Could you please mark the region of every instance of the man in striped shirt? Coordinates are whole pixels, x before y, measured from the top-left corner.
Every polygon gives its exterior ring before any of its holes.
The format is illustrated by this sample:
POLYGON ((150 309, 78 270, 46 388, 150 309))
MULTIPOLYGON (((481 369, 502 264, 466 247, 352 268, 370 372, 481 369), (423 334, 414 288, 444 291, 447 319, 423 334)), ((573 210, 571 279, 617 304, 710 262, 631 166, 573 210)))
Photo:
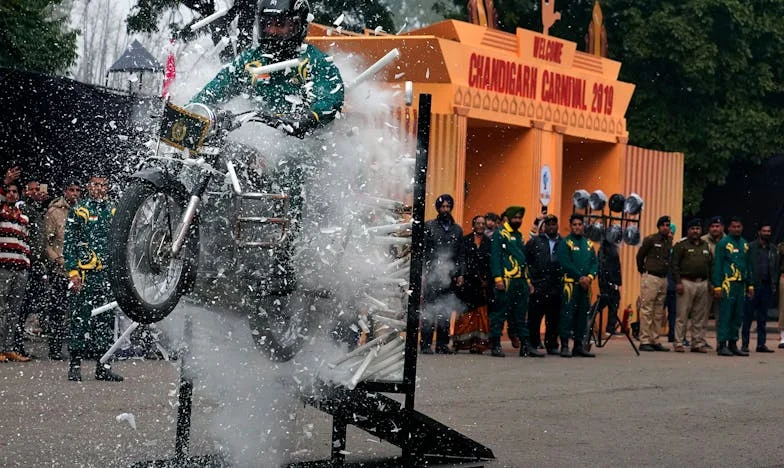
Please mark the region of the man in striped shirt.
POLYGON ((29 220, 15 204, 19 199, 19 188, 15 181, 21 173, 17 167, 5 172, 4 185, 0 190, 0 362, 10 361, 25 362, 31 360, 14 351, 14 341, 17 327, 19 323, 19 316, 27 285, 28 272, 30 265, 29 230, 29 220))

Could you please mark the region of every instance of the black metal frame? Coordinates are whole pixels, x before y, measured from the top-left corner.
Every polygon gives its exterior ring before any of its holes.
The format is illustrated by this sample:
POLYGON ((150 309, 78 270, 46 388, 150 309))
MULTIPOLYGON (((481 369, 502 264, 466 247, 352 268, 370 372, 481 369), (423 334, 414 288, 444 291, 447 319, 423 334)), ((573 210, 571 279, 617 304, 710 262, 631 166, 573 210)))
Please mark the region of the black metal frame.
MULTIPOLYGON (((602 340, 602 336, 604 328, 601 317, 601 309, 599 308, 603 301, 609 304, 606 293, 600 293, 596 300, 591 306, 588 317, 587 336, 583 343, 589 343, 589 338, 592 336, 594 342, 598 348, 603 348, 613 335, 610 335, 606 340, 602 340), (594 325, 597 317, 599 317, 597 330, 593 331, 594 325)), ((617 322, 637 356, 641 355, 630 334, 630 330, 618 316, 617 309, 615 313, 617 322)), ((609 319, 610 308, 608 304, 608 321, 609 319)))

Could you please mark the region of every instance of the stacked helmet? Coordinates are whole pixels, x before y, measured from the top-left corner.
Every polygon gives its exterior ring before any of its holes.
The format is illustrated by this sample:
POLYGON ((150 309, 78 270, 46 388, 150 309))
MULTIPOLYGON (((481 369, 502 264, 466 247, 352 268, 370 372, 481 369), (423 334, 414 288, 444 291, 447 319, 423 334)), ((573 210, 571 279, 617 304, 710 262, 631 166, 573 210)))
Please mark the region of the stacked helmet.
POLYGON ((259 46, 264 52, 272 54, 276 60, 283 60, 297 56, 300 48, 306 36, 308 28, 308 18, 310 14, 310 7, 307 0, 258 0, 256 8, 256 18, 259 46))

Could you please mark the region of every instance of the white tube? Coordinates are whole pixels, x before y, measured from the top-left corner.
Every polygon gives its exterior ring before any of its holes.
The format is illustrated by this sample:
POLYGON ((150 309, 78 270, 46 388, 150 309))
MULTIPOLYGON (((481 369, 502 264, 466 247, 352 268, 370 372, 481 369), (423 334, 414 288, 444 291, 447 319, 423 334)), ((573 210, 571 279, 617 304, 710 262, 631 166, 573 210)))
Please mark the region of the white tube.
POLYGON ((390 51, 367 69, 361 73, 345 86, 346 91, 347 90, 361 83, 377 73, 377 72, 400 56, 400 51, 396 48, 390 51))
POLYGON ((387 355, 383 360, 378 360, 370 366, 368 368, 365 373, 365 379, 369 378, 381 372, 395 364, 402 360, 403 362, 405 354, 401 350, 397 350, 396 354, 387 355))
POLYGON ((358 320, 358 324, 363 333, 370 333, 370 329, 367 320, 366 316, 360 316, 358 320))
POLYGON ((379 236, 373 236, 372 239, 373 243, 383 245, 406 245, 411 244, 412 240, 411 237, 401 237, 379 236))
POLYGON ((297 58, 258 67, 249 67, 248 72, 254 75, 260 75, 269 74, 273 72, 284 70, 288 68, 295 68, 300 64, 300 60, 297 58))
POLYGON ((377 315, 373 317, 377 321, 383 324, 396 329, 400 331, 405 331, 407 323, 405 321, 389 318, 382 315, 377 315))
POLYGON ((229 176, 233 187, 233 189, 236 195, 242 195, 242 190, 233 164, 231 161, 227 161, 226 164, 228 171, 229 176))
POLYGON ((401 258, 395 261, 384 266, 384 272, 389 273, 390 271, 397 270, 407 264, 410 260, 410 256, 406 256, 401 258))
POLYGON ((118 307, 118 302, 114 301, 101 306, 96 308, 92 310, 91 315, 91 317, 94 317, 100 314, 118 307))
POLYGON ((402 231, 410 230, 412 226, 411 222, 404 223, 390 224, 370 227, 366 229, 366 233, 373 235, 385 235, 394 233, 402 231))
POLYGON ((365 358, 360 366, 354 374, 347 384, 347 387, 352 390, 356 387, 370 363, 376 356, 378 352, 378 348, 373 348, 368 354, 365 358))
POLYGON ((191 31, 195 31, 203 27, 224 16, 228 13, 229 9, 224 9, 215 12, 200 20, 190 26, 191 31))
POLYGON ((121 345, 121 344, 140 324, 134 321, 125 331, 115 342, 105 354, 101 357, 100 362, 101 364, 105 364, 121 345))
POLYGON ((400 335, 398 331, 390 331, 389 332, 376 338, 365 344, 358 347, 332 363, 336 366, 354 357, 362 354, 374 346, 386 344, 392 339, 400 335))

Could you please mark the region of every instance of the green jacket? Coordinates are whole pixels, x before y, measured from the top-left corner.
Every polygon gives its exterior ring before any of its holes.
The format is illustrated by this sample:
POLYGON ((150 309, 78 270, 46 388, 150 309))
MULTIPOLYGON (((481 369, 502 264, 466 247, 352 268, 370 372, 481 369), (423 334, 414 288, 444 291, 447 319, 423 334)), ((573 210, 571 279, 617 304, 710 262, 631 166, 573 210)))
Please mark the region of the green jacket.
POLYGON ((510 280, 522 278, 529 281, 522 233, 513 229, 507 222, 503 226, 496 230, 493 235, 491 245, 490 268, 491 275, 494 280, 502 279, 507 287, 509 284, 510 280))
POLYGON ((74 205, 69 212, 65 227, 63 252, 64 262, 64 268, 69 277, 78 275, 83 276, 84 272, 90 270, 99 271, 107 268, 108 256, 108 240, 111 221, 115 211, 113 204, 107 200, 97 200, 88 197, 74 205))
POLYGON ((211 105, 225 102, 242 93, 249 93, 251 98, 262 101, 264 110, 281 116, 298 118, 311 112, 319 122, 324 123, 331 121, 342 107, 344 96, 343 81, 337 68, 328 56, 313 46, 308 44, 306 49, 300 54, 300 67, 275 72, 269 75, 253 76, 247 69, 269 64, 271 60, 258 48, 250 49, 243 52, 221 70, 191 101, 211 105))
POLYGON ((713 270, 713 278, 712 283, 715 289, 721 288, 728 293, 730 282, 745 282, 749 288, 753 288, 753 278, 752 267, 749 256, 749 244, 741 237, 735 238, 730 235, 726 235, 722 240, 717 243, 715 252, 713 270))
POLYGON ((564 277, 565 281, 576 281, 583 276, 589 276, 592 280, 596 276, 598 268, 598 263, 596 253, 593 247, 593 243, 584 236, 577 236, 570 234, 558 244, 556 253, 564 273, 564 277))

